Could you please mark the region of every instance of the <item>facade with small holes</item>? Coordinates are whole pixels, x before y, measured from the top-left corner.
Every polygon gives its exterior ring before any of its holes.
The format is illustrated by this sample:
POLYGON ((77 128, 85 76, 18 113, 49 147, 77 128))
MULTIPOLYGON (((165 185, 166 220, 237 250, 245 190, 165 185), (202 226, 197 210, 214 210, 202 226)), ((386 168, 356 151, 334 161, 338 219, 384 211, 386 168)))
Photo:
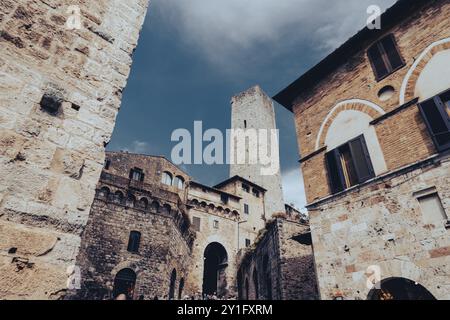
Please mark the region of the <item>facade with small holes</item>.
POLYGON ((148 0, 123 1, 117 0, 70 0, 52 1, 0 0, 0 7, 0 253, 0 299, 56 299, 64 297, 67 289, 67 282, 80 246, 81 235, 87 222, 96 184, 102 169, 105 147, 111 136, 132 62, 132 57, 147 10, 148 0), (70 15, 79 13, 80 29, 70 29, 65 26, 70 15), (78 10, 67 10, 74 5, 78 10))
MULTIPOLYGON (((449 231, 450 201, 450 164, 448 147, 450 143, 450 79, 450 31, 447 22, 450 18, 450 4, 446 1, 401 1, 382 15, 382 30, 362 30, 318 65, 274 98, 294 113, 301 158, 301 167, 305 183, 320 293, 323 299, 367 299, 372 286, 394 278, 409 279, 424 286, 436 299, 450 299, 450 236, 449 231)), ((388 294, 382 297, 396 297, 388 294)))

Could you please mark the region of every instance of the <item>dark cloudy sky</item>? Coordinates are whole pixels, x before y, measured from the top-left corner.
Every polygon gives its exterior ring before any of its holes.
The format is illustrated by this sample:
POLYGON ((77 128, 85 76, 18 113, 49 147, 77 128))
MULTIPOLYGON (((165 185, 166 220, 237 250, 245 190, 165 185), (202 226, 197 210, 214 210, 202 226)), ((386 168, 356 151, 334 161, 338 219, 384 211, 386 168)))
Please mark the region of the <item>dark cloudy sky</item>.
MULTIPOLYGON (((175 143, 170 141, 172 131, 178 128, 186 128, 192 131, 194 121, 202 119, 204 128, 217 128, 223 131, 230 127, 230 97, 258 83, 271 97, 301 75, 364 26, 368 16, 367 7, 372 4, 379 5, 383 11, 396 0, 152 0, 134 58, 134 62, 109 150, 126 150, 133 152, 169 156, 175 143)), ((280 151, 285 201, 302 207, 306 204, 298 162, 299 156, 292 114, 275 103, 278 126, 280 130, 280 151)), ((189 165, 183 168, 198 181, 212 186, 228 177, 228 166, 189 165)))

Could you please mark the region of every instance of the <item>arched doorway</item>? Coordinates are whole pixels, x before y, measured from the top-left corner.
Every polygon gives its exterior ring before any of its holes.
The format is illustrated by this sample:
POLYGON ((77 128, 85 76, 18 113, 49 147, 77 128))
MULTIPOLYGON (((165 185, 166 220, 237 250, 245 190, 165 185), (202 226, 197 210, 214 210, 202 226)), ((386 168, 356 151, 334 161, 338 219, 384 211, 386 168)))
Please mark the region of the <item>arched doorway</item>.
POLYGON ((128 301, 133 299, 136 280, 136 273, 131 269, 127 268, 119 271, 116 276, 114 282, 113 297, 116 298, 123 293, 126 297, 128 301))
POLYGON ((374 288, 369 292, 368 296, 368 300, 437 300, 425 287, 411 280, 404 278, 400 278, 394 277, 382 280, 378 287, 379 289, 374 288))
POLYGON ((223 297, 226 293, 226 289, 227 285, 226 280, 226 275, 225 271, 228 265, 228 259, 226 250, 220 243, 214 242, 209 244, 206 248, 204 252, 204 264, 203 287, 203 295, 211 295, 215 294, 219 297, 223 297))
POLYGON ((170 280, 169 295, 169 300, 173 300, 174 299, 175 291, 176 280, 177 276, 176 269, 173 269, 172 273, 171 274, 170 280))

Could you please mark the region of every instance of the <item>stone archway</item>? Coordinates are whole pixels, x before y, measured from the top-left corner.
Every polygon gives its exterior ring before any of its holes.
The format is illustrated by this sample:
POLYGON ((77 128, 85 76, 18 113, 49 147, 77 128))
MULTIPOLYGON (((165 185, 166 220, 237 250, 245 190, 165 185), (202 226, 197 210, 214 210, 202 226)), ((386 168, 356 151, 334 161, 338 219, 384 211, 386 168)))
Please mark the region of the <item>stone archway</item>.
POLYGON ((216 242, 212 242, 205 248, 204 255, 204 262, 203 285, 203 295, 211 295, 215 294, 219 297, 225 296, 227 292, 226 269, 228 265, 228 256, 226 250, 220 243, 216 242))
POLYGON ((136 273, 131 269, 127 268, 119 271, 116 276, 114 280, 113 298, 116 299, 120 295, 125 295, 127 300, 133 300, 136 281, 136 273))
POLYGON ((424 287, 420 284, 406 278, 396 277, 392 277, 383 280, 370 291, 368 295, 367 300, 436 300, 436 298, 424 287))

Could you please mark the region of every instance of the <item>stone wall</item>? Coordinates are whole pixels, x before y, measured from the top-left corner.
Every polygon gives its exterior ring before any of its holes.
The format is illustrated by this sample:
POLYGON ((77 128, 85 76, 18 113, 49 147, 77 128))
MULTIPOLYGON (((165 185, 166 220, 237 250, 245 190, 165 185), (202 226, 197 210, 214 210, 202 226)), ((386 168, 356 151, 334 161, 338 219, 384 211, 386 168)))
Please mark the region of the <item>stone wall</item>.
POLYGON ((294 221, 290 221, 283 218, 277 218, 267 224, 266 228, 261 231, 256 243, 246 250, 242 251, 239 260, 238 281, 239 295, 240 299, 261 300, 311 300, 318 299, 318 293, 310 230, 308 225, 294 221))
MULTIPOLYGON (((132 269, 136 275, 136 283, 133 299, 168 299, 171 275, 174 269, 177 276, 174 289, 176 298, 188 291, 186 285, 188 272, 192 264, 192 247, 195 235, 189 230, 189 220, 182 206, 178 207, 180 199, 176 193, 168 194, 166 190, 160 190, 152 185, 147 184, 138 188, 130 183, 130 179, 116 176, 108 173, 104 173, 98 185, 97 192, 86 229, 83 235, 80 253, 77 258, 77 266, 81 268, 81 290, 77 291, 74 296, 78 299, 113 299, 114 280, 118 272, 124 269, 132 269), (138 231, 141 235, 140 243, 138 252, 128 252, 128 245, 130 231, 138 231), (126 197, 122 199, 117 197, 117 191, 126 197)), ((160 158, 155 158, 157 163, 160 158)))
POLYGON ((0 0, 0 175, 2 179, 0 190, 0 299, 55 299, 63 296, 67 287, 67 268, 73 264, 80 245, 80 236, 86 224, 95 189, 104 160, 104 147, 109 142, 132 61, 131 55, 136 46, 140 30, 147 10, 148 0, 123 1, 119 0, 57 0, 0 0), (65 25, 69 17, 68 8, 77 4, 81 10, 81 29, 68 30, 65 25))
MULTIPOLYGON (((255 86, 237 95, 232 98, 232 129, 239 129, 244 130, 246 129, 267 130, 268 137, 267 150, 272 159, 279 159, 279 145, 277 142, 276 155, 271 153, 271 149, 274 144, 271 139, 271 130, 276 129, 275 114, 272 100, 266 94, 259 86, 255 86)), ((284 204, 280 169, 274 174, 267 175, 261 174, 261 169, 269 167, 262 164, 260 160, 256 165, 249 162, 250 151, 248 143, 245 145, 247 161, 243 164, 235 163, 230 165, 230 177, 237 175, 254 183, 267 190, 266 195, 265 210, 268 217, 270 218, 272 214, 279 212, 284 212, 284 204)), ((234 154, 237 155, 239 146, 236 146, 234 154)), ((255 151, 261 152, 263 148, 259 148, 255 151)))
POLYGON ((333 299, 338 293, 342 293, 346 299, 367 299, 369 291, 366 283, 369 266, 375 265, 381 268, 381 279, 396 277, 407 278, 420 284, 431 292, 437 299, 450 299, 450 237, 444 221, 427 222, 427 212, 422 211, 415 195, 419 195, 424 190, 439 193, 445 212, 450 212, 449 174, 450 170, 450 158, 446 156, 418 166, 413 170, 408 170, 380 180, 375 183, 364 186, 341 196, 327 200, 310 209, 310 215, 316 264, 322 299, 333 299))

